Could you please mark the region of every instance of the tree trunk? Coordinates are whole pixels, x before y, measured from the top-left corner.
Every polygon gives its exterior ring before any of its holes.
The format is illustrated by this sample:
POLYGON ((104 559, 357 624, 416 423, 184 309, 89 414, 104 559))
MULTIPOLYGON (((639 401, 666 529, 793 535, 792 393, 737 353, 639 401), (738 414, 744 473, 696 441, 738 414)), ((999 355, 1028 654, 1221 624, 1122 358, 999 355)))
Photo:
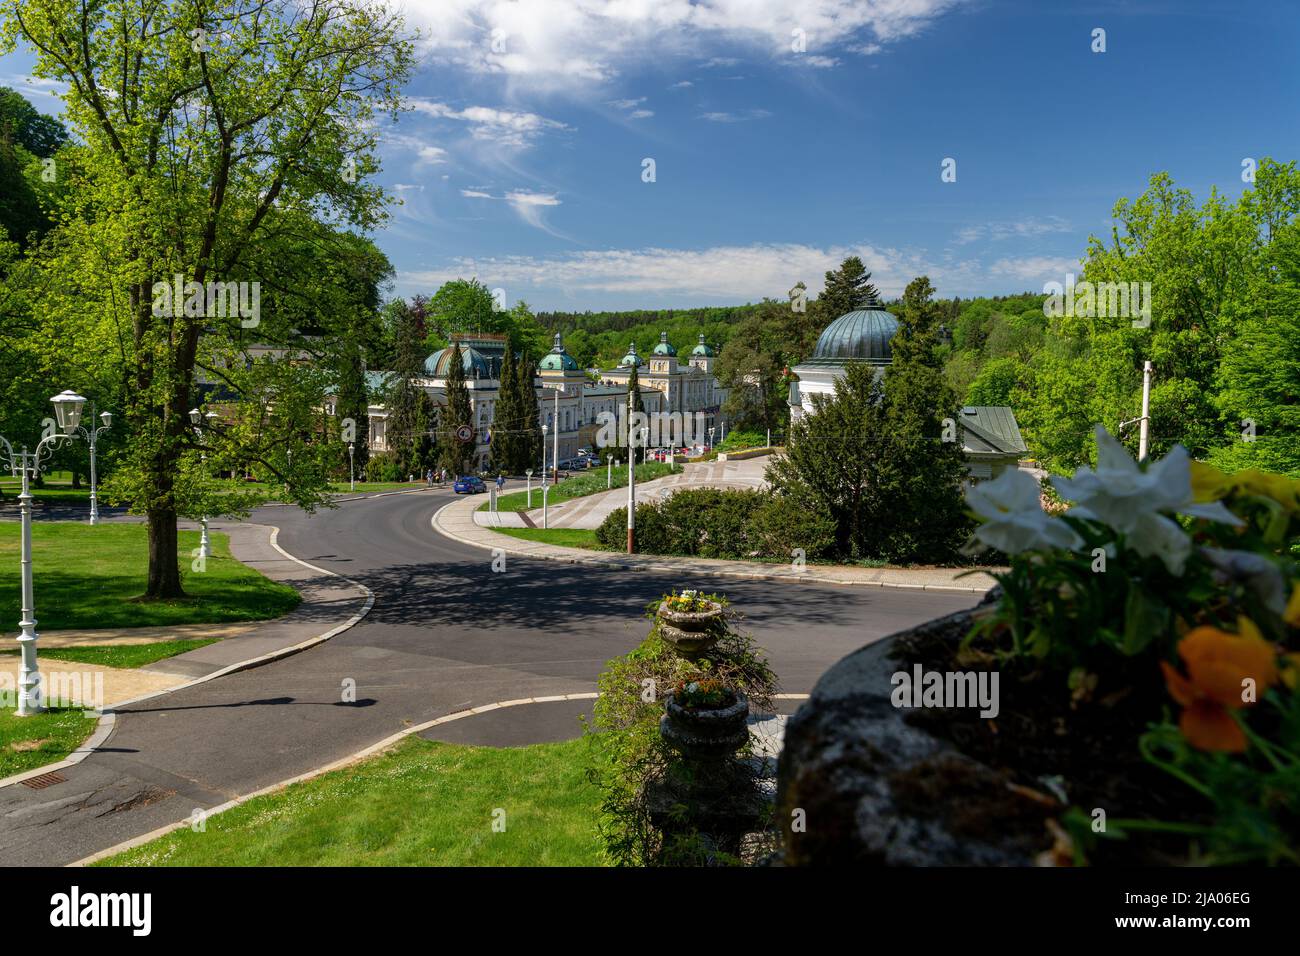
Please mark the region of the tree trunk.
POLYGON ((178 562, 177 516, 174 509, 148 510, 148 583, 145 597, 149 599, 175 598, 184 596, 178 562))

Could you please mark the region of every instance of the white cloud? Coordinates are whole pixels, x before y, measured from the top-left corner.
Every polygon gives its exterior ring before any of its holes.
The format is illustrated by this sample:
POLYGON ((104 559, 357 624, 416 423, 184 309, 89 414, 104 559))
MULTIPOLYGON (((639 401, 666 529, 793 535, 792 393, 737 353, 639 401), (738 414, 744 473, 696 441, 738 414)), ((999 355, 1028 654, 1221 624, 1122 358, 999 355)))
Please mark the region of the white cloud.
POLYGON ((796 64, 809 66, 815 68, 827 69, 838 65, 840 61, 838 58, 818 55, 800 55, 793 60, 796 64))
MULTIPOLYGON (((514 256, 453 260, 445 268, 403 274, 399 282, 410 287, 425 287, 470 273, 524 288, 560 290, 576 294, 609 293, 706 298, 738 302, 758 300, 765 296, 783 298, 794 281, 802 279, 813 295, 822 288, 825 272, 836 267, 848 255, 859 255, 884 296, 897 296, 914 276, 928 274, 939 288, 954 288, 963 294, 977 282, 972 264, 938 265, 915 253, 866 245, 818 247, 799 244, 756 244, 745 246, 720 246, 696 250, 656 248, 586 251, 551 257, 514 256)), ((534 209, 551 203, 534 199, 534 209)))
POLYGON ((608 105, 620 110, 630 110, 645 102, 645 97, 634 98, 618 99, 609 101, 608 105))
POLYGON ((507 203, 520 218, 529 225, 556 236, 564 237, 554 231, 544 220, 543 211, 547 208, 561 205, 561 201, 555 194, 535 192, 518 189, 510 191, 499 197, 480 190, 468 189, 460 189, 461 195, 467 198, 476 199, 502 200, 507 203))
POLYGON ((1045 219, 1031 217, 1020 220, 988 222, 965 227, 957 231, 956 244, 965 244, 983 239, 998 241, 1013 238, 1035 238, 1046 234, 1070 232, 1073 227, 1068 221, 1058 216, 1050 216, 1045 219))
POLYGON ((789 59, 792 28, 802 29, 808 39, 808 52, 823 57, 839 47, 871 52, 917 33, 964 0, 798 0, 668 0, 462 0, 404 0, 407 17, 422 30, 424 43, 435 62, 450 63, 478 72, 528 78, 531 85, 577 85, 609 81, 629 63, 679 57, 703 62, 708 67, 736 65, 739 52, 789 59))
POLYGON ((1079 260, 1066 257, 1032 256, 1016 258, 1003 258, 996 261, 989 267, 989 275, 1010 277, 1026 283, 1045 283, 1049 281, 1064 282, 1066 272, 1079 272, 1079 260))
POLYGON ((655 115, 652 110, 644 109, 638 109, 629 114, 629 118, 634 120, 639 119, 649 118, 655 115))
POLYGON ((676 83, 672 84, 671 89, 686 89, 691 87, 695 84, 688 80, 683 80, 676 83))
POLYGON ((397 192, 402 193, 413 190, 421 192, 424 191, 424 185, 416 184, 397 183, 391 187, 397 192))
POLYGON ((713 122, 728 123, 744 122, 748 120, 768 118, 772 115, 769 111, 762 109, 751 109, 738 113, 719 111, 702 113, 698 118, 713 122))
POLYGON ((446 162, 446 158, 447 154, 445 149, 430 145, 425 145, 418 148, 417 154, 419 163, 432 165, 446 162))
POLYGON ((528 146, 544 132, 570 129, 566 124, 529 112, 509 110, 482 106, 472 106, 458 110, 446 104, 419 97, 411 97, 408 102, 415 112, 431 117, 467 123, 472 137, 506 146, 521 148, 528 146))

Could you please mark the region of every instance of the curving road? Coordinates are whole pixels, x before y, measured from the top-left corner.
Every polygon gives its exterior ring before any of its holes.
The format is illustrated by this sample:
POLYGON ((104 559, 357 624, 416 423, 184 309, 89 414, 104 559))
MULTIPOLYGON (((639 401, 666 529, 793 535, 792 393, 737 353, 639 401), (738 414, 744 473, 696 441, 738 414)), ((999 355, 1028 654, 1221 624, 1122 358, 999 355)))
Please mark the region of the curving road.
MULTIPOLYGON (((977 602, 976 594, 804 585, 625 571, 511 557, 504 573, 491 572, 491 553, 443 538, 431 529, 430 518, 452 495, 436 492, 353 500, 311 516, 289 507, 263 509, 250 520, 280 526, 279 545, 298 558, 366 584, 375 594, 375 608, 357 627, 303 653, 119 710, 116 728, 102 750, 62 772, 68 781, 41 791, 18 785, 0 790, 0 864, 47 865, 67 863, 233 798, 340 759, 403 729, 455 711, 501 700, 592 691, 604 662, 635 647, 649 628, 642 614, 648 602, 677 587, 725 592, 746 615, 745 625, 768 653, 787 693, 806 693, 833 661, 878 637, 977 602), (341 702, 341 686, 349 678, 356 682, 356 704, 341 702)), ((449 738, 498 745, 578 735, 574 704, 518 707, 448 725, 449 738)))

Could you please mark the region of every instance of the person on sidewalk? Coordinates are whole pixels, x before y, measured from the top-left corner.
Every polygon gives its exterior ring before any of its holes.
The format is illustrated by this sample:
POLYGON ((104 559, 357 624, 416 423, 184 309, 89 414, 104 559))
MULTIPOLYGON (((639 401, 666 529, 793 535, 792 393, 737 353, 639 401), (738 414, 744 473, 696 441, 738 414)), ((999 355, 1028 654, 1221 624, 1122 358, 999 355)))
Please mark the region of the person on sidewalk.
POLYGON ((505 484, 505 479, 503 475, 499 473, 496 479, 496 486, 499 494, 504 488, 505 484))

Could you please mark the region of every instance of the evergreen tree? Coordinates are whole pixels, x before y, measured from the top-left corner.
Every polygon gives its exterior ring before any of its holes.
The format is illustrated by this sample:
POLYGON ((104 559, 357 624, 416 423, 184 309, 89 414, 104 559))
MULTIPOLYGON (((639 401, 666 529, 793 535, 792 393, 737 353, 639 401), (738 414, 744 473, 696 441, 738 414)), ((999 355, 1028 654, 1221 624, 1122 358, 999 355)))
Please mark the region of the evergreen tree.
POLYGON ((520 459, 522 414, 518 383, 518 369, 513 347, 507 343, 500 373, 500 387, 491 428, 491 442, 490 451, 493 470, 514 474, 520 473, 519 463, 520 459))
MULTIPOLYGON (((361 342, 349 342, 340 363, 336 413, 339 420, 351 418, 355 424, 355 433, 353 457, 357 474, 364 476, 369 456, 368 438, 369 434, 368 405, 369 401, 361 342)), ((343 469, 349 469, 348 442, 341 443, 341 464, 343 469)))
POLYGON ((813 395, 814 412, 791 424, 785 454, 772 460, 765 476, 777 493, 809 504, 809 509, 829 515, 835 526, 835 554, 841 559, 878 556, 866 550, 873 515, 870 496, 872 479, 878 469, 879 437, 884 426, 881 383, 875 368, 864 363, 849 363, 832 396, 813 395))
POLYGON ((428 454, 428 403, 420 401, 424 391, 415 381, 424 375, 424 351, 421 324, 417 316, 403 305, 395 316, 395 360, 394 375, 385 402, 389 412, 385 433, 389 454, 403 476, 423 472, 428 454))
MULTIPOLYGON (((628 433, 627 437, 629 444, 635 442, 636 448, 641 451, 640 437, 631 434, 633 429, 632 420, 632 415, 636 413, 645 413, 645 404, 639 388, 639 373, 638 366, 632 365, 629 371, 628 386, 628 400, 626 406, 626 426, 628 433)), ((631 448, 627 445, 620 444, 616 449, 611 449, 617 461, 631 462, 631 448)))
POLYGON ((933 290, 927 276, 914 279, 905 290, 899 317, 900 328, 892 340, 892 360, 883 377, 883 430, 871 485, 873 517, 865 545, 870 552, 893 561, 938 562, 951 561, 968 536, 971 524, 965 512, 962 486, 967 474, 961 439, 959 401, 945 377, 938 334, 940 313, 932 300, 933 290), (945 441, 944 418, 952 421, 945 441))
POLYGON ((520 409, 520 472, 532 468, 540 468, 542 444, 542 435, 540 427, 540 413, 535 385, 535 368, 531 361, 522 357, 516 366, 516 377, 520 409))
POLYGON ((440 464, 456 475, 466 474, 473 459, 477 435, 468 441, 461 441, 456 434, 463 425, 473 430, 472 408, 463 365, 459 343, 453 343, 450 365, 445 382, 446 403, 442 410, 439 437, 440 464))
POLYGON ((844 259, 839 269, 825 272, 825 287, 818 299, 824 317, 831 321, 849 312, 865 308, 879 299, 878 290, 869 282, 871 276, 858 256, 851 256, 844 259))

